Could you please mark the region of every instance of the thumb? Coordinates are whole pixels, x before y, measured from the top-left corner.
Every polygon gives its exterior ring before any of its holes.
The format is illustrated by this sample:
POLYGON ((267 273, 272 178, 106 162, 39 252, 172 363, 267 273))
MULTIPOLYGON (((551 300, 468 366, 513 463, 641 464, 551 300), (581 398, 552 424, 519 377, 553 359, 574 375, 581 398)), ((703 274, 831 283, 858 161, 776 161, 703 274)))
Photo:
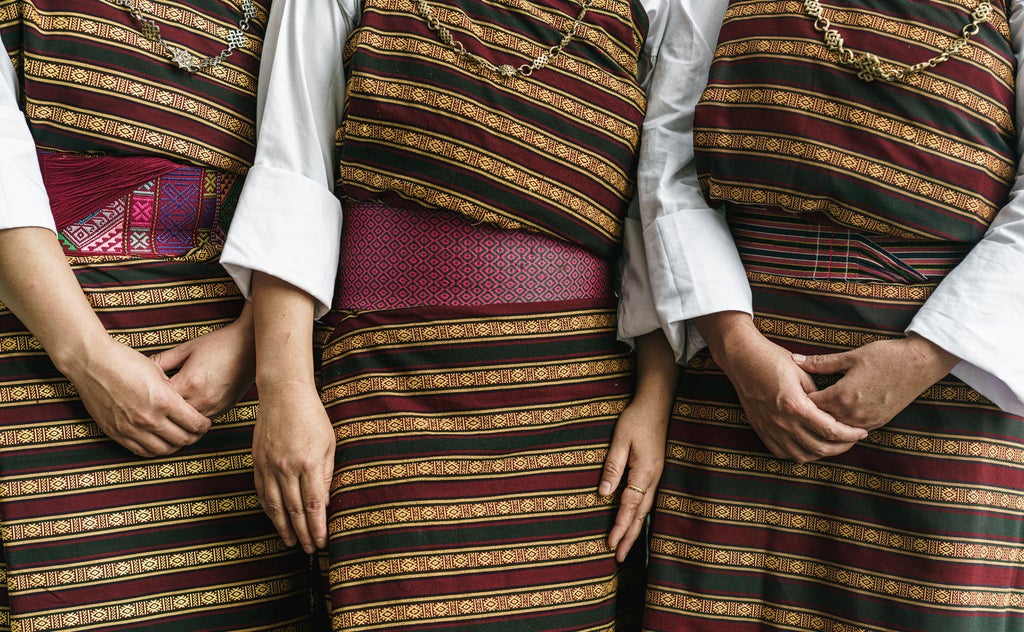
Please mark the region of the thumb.
POLYGON ((624 473, 629 453, 628 442, 618 440, 616 436, 609 448, 605 461, 598 490, 598 494, 602 496, 610 496, 618 486, 624 473))
POLYGON ((850 369, 852 365, 847 351, 841 353, 805 356, 797 353, 792 354, 794 360, 799 367, 808 373, 819 374, 831 374, 842 373, 850 369))
POLYGON ((189 355, 189 351, 184 344, 149 356, 164 373, 178 369, 184 364, 189 355))

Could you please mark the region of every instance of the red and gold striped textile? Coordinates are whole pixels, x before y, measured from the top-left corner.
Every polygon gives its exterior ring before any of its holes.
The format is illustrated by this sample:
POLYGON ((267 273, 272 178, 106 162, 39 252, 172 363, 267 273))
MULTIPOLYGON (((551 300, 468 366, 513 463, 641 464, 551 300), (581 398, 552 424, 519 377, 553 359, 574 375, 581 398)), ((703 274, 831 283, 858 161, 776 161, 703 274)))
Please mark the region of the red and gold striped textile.
MULTIPOLYGON (((318 630, 313 620, 315 574, 306 555, 286 548, 260 508, 252 482, 251 429, 256 413, 255 391, 217 419, 202 441, 169 457, 141 460, 104 437, 83 407, 72 385, 58 373, 37 341, 7 308, 0 307, 0 530, 5 564, 0 629, 31 631, 159 630, 163 631, 318 630)), ((253 153, 256 72, 268 2, 257 1, 257 16, 247 34, 247 46, 211 72, 186 74, 156 52, 127 12, 108 2, 73 3, 0 0, 0 32, 21 78, 22 103, 38 148, 59 153, 60 162, 100 160, 71 154, 172 158, 173 163, 158 177, 105 196, 103 177, 79 178, 87 198, 107 200, 59 224, 66 255, 91 304, 114 338, 145 353, 173 347, 231 322, 241 310, 242 298, 216 259, 241 181, 253 153)), ((228 30, 241 19, 241 2, 145 3, 167 38, 201 55, 218 53, 228 30)))
POLYGON ((614 423, 632 394, 632 357, 615 339, 615 307, 607 263, 564 242, 472 223, 459 214, 389 208, 376 202, 349 206, 342 258, 352 275, 374 269, 376 292, 357 292, 341 278, 335 308, 328 314, 321 363, 321 394, 335 428, 339 449, 331 499, 329 555, 325 561, 334 630, 508 629, 513 630, 636 630, 639 625, 641 575, 636 557, 619 568, 605 542, 617 508, 613 498, 598 497, 595 490, 614 423), (496 291, 503 301, 463 301, 459 292, 420 292, 438 275, 496 291), (382 256, 408 237, 418 243, 416 257, 442 267, 441 271, 418 269, 400 255, 382 256), (573 269, 589 292, 563 287, 558 260, 596 261, 573 269), (371 295, 388 309, 347 309, 350 297, 362 303, 371 295), (520 260, 501 268, 487 265, 493 252, 520 260), (557 293, 579 296, 572 300, 558 299, 557 293), (458 248, 447 238, 456 233, 458 248))
MULTIPOLYGON (((154 43, 145 38, 129 12, 111 2, 96 1, 69 3, 62 0, 0 0, 0 35, 22 80, 21 103, 39 148, 52 150, 113 155, 153 155, 241 174, 251 165, 255 132, 253 101, 269 0, 255 0, 257 14, 245 35, 246 46, 234 52, 223 64, 199 73, 183 73, 154 43)), ((241 0, 205 0, 193 3, 147 2, 144 13, 159 25, 162 38, 201 57, 215 55, 225 48, 228 29, 236 29, 243 15, 241 0)))
MULTIPOLYGON (((626 0, 596 0, 572 43, 545 68, 528 77, 485 77, 438 40, 408 2, 367 0, 360 25, 345 48, 349 82, 342 138, 340 190, 349 212, 343 232, 339 292, 327 317, 321 357, 321 393, 339 441, 329 514, 330 541, 325 563, 333 630, 637 630, 642 599, 639 555, 620 567, 604 542, 617 510, 616 499, 598 497, 596 487, 616 419, 631 397, 633 358, 617 340, 611 273, 620 246, 623 218, 633 192, 636 154, 645 101, 636 76, 647 25, 642 5, 626 0), (344 279, 349 272, 374 270, 373 291, 344 279), (418 250, 393 256, 396 245, 418 250)), ((497 63, 527 63, 559 40, 578 12, 578 5, 556 1, 457 1, 430 4, 468 49, 497 63)))
MULTIPOLYGON (((313 575, 306 555, 286 548, 263 513, 252 484, 251 433, 256 411, 254 390, 239 405, 215 419, 214 426, 200 442, 166 458, 137 458, 104 436, 88 415, 70 383, 54 368, 39 343, 9 311, 0 306, 0 518, 8 604, 0 628, 20 631, 157 629, 162 630, 311 630, 313 575)), ((237 316, 242 300, 236 287, 215 260, 220 248, 208 240, 218 218, 229 215, 237 193, 233 186, 214 195, 212 208, 188 235, 179 230, 155 231, 152 243, 187 246, 182 256, 149 257, 68 255, 73 269, 95 310, 114 338, 145 353, 167 349, 225 325, 237 316)), ((178 167, 162 192, 155 182, 142 183, 134 195, 163 196, 180 192, 181 181, 202 182, 208 171, 192 167, 178 167)), ((193 215, 205 197, 201 186, 191 191, 193 215)), ((164 222, 157 203, 153 226, 175 226, 173 221, 164 222)), ((61 235, 66 249, 78 248, 67 235, 61 235)), ((168 204, 170 216, 181 209, 168 204)))
MULTIPOLYGON (((951 375, 930 388, 888 424, 841 456, 803 465, 773 457, 748 425, 732 385, 706 352, 686 365, 670 429, 667 466, 656 503, 644 629, 656 631, 816 630, 890 632, 1024 630, 1024 483, 1024 419, 1002 411, 951 375)), ((797 1, 742 0, 730 3, 707 89, 695 120, 699 170, 708 197, 723 203, 753 290, 756 326, 771 340, 797 353, 832 353, 899 336, 936 285, 969 251, 1005 200, 1013 170, 1013 66, 1003 2, 963 52, 926 73, 895 84, 863 82, 850 70, 837 66, 797 1)), ((977 2, 855 1, 825 6, 826 15, 853 47, 907 64, 931 57, 959 32, 977 2)))
MULTIPOLYGON (((439 40, 407 0, 371 0, 365 3, 362 22, 345 47, 349 83, 346 114, 341 130, 341 195, 356 200, 380 199, 396 207, 414 205, 454 212, 505 228, 543 232, 579 244, 610 259, 614 257, 621 238, 623 212, 634 194, 636 154, 647 99, 636 78, 648 19, 641 3, 624 0, 596 0, 572 43, 533 76, 503 79, 479 74, 439 40)), ((526 64, 558 42, 577 14, 579 6, 559 0, 508 2, 490 0, 433 3, 436 17, 455 31, 467 49, 500 64, 526 64)))

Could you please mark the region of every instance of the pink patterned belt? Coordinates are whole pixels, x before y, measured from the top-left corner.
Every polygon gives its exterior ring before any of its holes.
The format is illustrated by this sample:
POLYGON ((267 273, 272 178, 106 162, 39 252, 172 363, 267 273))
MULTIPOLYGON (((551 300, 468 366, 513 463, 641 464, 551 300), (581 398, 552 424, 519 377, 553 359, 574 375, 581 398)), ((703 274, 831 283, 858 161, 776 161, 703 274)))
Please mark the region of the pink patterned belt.
POLYGON ((181 256, 201 246, 222 247, 240 181, 237 176, 216 170, 176 163, 162 158, 91 156, 60 153, 40 152, 40 165, 65 254, 75 256, 125 256, 145 258, 164 258, 181 256))
POLYGON ((338 279, 335 295, 335 309, 380 310, 432 305, 460 306, 607 298, 612 295, 610 263, 578 246, 538 233, 504 230, 489 224, 474 224, 458 213, 392 207, 376 202, 360 202, 346 205, 338 279))

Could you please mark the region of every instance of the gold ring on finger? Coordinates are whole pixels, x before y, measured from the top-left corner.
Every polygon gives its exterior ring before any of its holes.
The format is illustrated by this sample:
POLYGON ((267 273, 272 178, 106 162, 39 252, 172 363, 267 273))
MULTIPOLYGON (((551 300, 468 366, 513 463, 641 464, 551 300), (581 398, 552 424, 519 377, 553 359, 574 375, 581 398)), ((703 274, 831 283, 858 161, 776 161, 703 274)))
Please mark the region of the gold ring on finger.
POLYGON ((636 485, 632 484, 626 484, 626 488, 630 489, 644 495, 648 492, 646 489, 636 485))

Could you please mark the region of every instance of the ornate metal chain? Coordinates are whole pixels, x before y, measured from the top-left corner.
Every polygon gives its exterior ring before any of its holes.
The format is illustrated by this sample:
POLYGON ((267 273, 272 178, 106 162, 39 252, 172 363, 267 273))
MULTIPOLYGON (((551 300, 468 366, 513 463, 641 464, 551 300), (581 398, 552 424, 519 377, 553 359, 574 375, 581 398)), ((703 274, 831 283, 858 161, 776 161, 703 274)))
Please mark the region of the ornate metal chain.
POLYGON ((524 77, 530 76, 533 72, 546 66, 576 37, 579 28, 594 0, 583 0, 580 11, 570 27, 563 35, 559 43, 553 46, 530 62, 517 67, 507 64, 497 66, 486 59, 466 50, 462 43, 454 39, 449 29, 433 16, 432 7, 424 0, 413 0, 418 13, 443 43, 453 49, 458 57, 464 59, 479 70, 491 72, 504 79, 518 75, 524 77))
POLYGON ((256 9, 253 0, 242 0, 242 16, 237 29, 230 29, 226 38, 227 46, 217 55, 199 58, 180 46, 170 44, 161 37, 159 24, 144 14, 134 0, 109 0, 115 4, 127 10, 140 26, 140 31, 144 38, 153 42, 163 49, 164 53, 184 71, 193 73, 219 65, 237 49, 245 48, 246 44, 245 32, 250 28, 250 20, 256 17, 256 9))
POLYGON ((877 56, 870 53, 855 53, 845 47, 843 38, 839 32, 831 27, 830 21, 823 16, 822 6, 818 0, 804 0, 804 12, 814 19, 814 29, 823 34, 827 48, 837 54, 839 64, 856 69, 858 78, 868 82, 878 79, 891 82, 898 81, 934 67, 960 52, 968 43, 971 37, 979 32, 980 24, 988 20, 992 13, 991 0, 980 0, 978 5, 971 14, 972 21, 964 26, 959 37, 955 39, 938 55, 926 61, 892 70, 885 70, 877 56))

